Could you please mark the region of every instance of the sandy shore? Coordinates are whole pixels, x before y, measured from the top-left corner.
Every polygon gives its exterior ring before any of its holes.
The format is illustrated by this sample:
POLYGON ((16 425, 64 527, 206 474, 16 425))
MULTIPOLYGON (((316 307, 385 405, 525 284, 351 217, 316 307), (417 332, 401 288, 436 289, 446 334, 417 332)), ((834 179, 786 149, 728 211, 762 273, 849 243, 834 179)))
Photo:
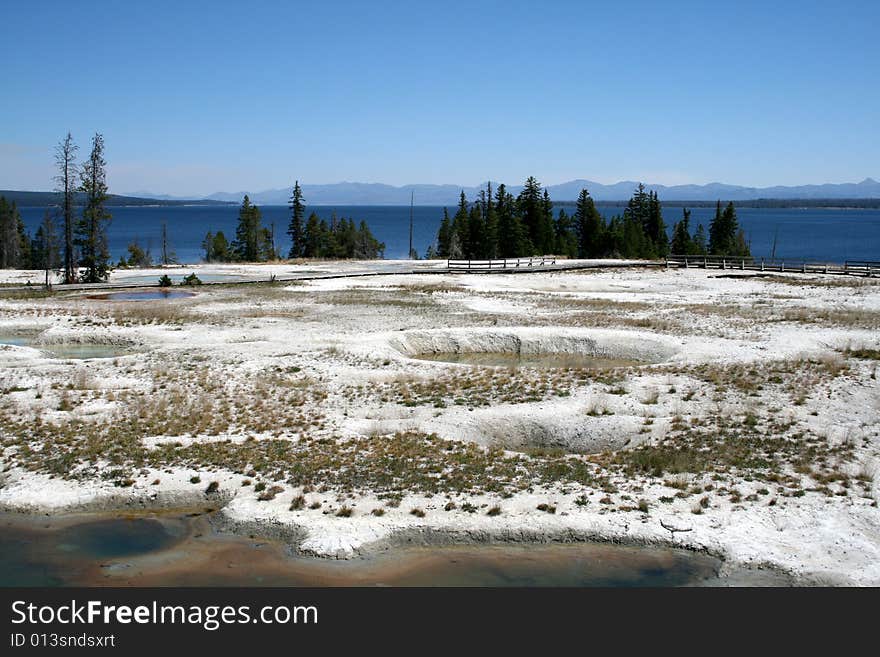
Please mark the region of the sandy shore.
MULTIPOLYGON (((0 399, 3 450, 1 507, 50 513, 89 509, 217 505, 229 526, 277 535, 305 554, 342 558, 413 544, 599 540, 684 547, 723 558, 730 568, 770 566, 812 583, 880 585, 880 493, 875 475, 880 464, 880 385, 878 379, 880 288, 876 281, 799 276, 716 278, 708 271, 611 270, 517 275, 389 274, 372 278, 204 288, 191 299, 119 302, 73 294, 15 294, 0 300, 0 399), (418 358, 425 355, 476 353, 583 356, 637 364, 589 369, 493 368, 418 358), (105 358, 65 359, 52 350, 71 343, 108 346, 105 358)), ((258 277, 297 269, 292 265, 236 266, 236 274, 258 277)), ((344 270, 354 264, 319 263, 323 271, 344 270)), ((220 275, 230 268, 201 267, 200 275, 220 275)))

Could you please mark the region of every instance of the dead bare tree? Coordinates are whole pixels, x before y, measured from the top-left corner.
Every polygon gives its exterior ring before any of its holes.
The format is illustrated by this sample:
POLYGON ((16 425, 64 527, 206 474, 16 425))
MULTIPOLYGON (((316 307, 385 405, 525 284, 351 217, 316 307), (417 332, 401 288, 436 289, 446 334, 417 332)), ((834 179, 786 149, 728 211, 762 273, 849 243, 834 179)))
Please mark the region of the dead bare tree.
POLYGON ((74 248, 74 221, 75 193, 77 186, 77 176, 76 153, 78 149, 69 131, 66 136, 56 147, 56 164, 58 173, 55 177, 56 185, 56 191, 61 195, 60 206, 63 222, 63 283, 69 283, 75 282, 77 272, 74 248))

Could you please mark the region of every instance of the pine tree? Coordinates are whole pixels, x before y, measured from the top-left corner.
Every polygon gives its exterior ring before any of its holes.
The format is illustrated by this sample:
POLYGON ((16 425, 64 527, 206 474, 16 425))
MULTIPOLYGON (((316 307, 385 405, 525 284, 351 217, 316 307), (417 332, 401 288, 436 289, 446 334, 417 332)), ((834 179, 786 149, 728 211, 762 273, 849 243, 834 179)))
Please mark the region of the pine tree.
POLYGON ((9 204, 3 196, 0 196, 0 269, 8 269, 17 267, 19 251, 19 242, 17 234, 17 224, 14 213, 15 204, 9 204))
POLYGON ((450 259, 465 258, 469 258, 471 253, 470 236, 470 227, 469 206, 463 189, 460 194, 460 199, 457 211, 452 220, 452 236, 450 239, 450 259))
POLYGON ((496 190, 495 199, 495 211, 498 218, 497 257, 506 258, 517 257, 525 253, 525 232, 521 221, 517 215, 516 203, 512 195, 508 193, 505 184, 500 184, 496 190))
POLYGON ((218 231, 213 237, 212 246, 211 248, 214 261, 221 262, 230 262, 233 258, 233 253, 231 252, 229 242, 222 231, 218 231))
POLYGON ((662 208, 655 190, 649 197, 649 207, 646 231, 646 235, 653 245, 653 249, 659 257, 664 257, 668 254, 669 242, 664 221, 662 215, 662 208))
POLYGON ((377 241, 370 231, 365 221, 361 221, 355 237, 355 244, 354 257, 360 259, 380 259, 384 257, 385 244, 377 241))
POLYGON ((272 229, 268 227, 259 227, 257 234, 257 246, 258 260, 261 262, 271 261, 277 259, 277 256, 274 245, 274 238, 272 229))
POLYGON ((304 235, 304 242, 303 257, 310 258, 317 258, 322 256, 322 245, 323 237, 319 218, 317 214, 312 212, 308 218, 305 228, 304 235))
POLYGON ((0 269, 7 269, 15 267, 15 262, 17 259, 17 243, 14 218, 11 205, 7 203, 6 198, 0 195, 0 269))
POLYGON ((708 250, 710 254, 715 255, 722 254, 727 245, 725 233, 727 232, 723 223, 723 219, 720 200, 717 200, 715 214, 709 225, 709 237, 708 250))
POLYGON ((578 255, 583 258, 596 258, 604 255, 605 247, 605 228, 604 221, 587 189, 582 189, 578 198, 575 215, 575 224, 578 235, 578 255))
POLYGON ((214 234, 209 230, 202 242, 201 246, 205 254, 204 258, 207 263, 213 262, 215 258, 213 247, 214 239, 214 234))
POLYGON ((104 208, 108 197, 108 187, 106 181, 106 163, 104 159, 104 141, 101 133, 96 133, 92 141, 92 147, 88 160, 84 163, 80 175, 81 181, 80 190, 85 196, 85 204, 82 217, 77 225, 75 242, 80 252, 79 265, 84 268, 83 281, 89 283, 105 282, 109 275, 109 252, 107 244, 106 226, 111 219, 111 214, 104 208))
POLYGON ((449 258, 452 227, 448 213, 448 209, 444 208, 443 215, 438 233, 437 242, 437 254, 439 258, 449 258))
POLYGON ((75 282, 77 273, 76 264, 76 254, 74 248, 74 223, 76 179, 76 155, 78 148, 69 131, 66 136, 56 147, 56 164, 58 172, 55 177, 56 185, 56 190, 60 195, 60 205, 63 222, 63 283, 69 283, 75 282))
POLYGON ((708 249, 710 254, 720 256, 739 256, 746 257, 751 254, 743 232, 739 228, 735 207, 730 201, 722 212, 720 200, 716 205, 716 212, 709 229, 709 245, 708 249))
POLYGON ((519 212, 528 240, 529 253, 521 252, 515 256, 534 255, 534 251, 540 251, 547 254, 552 248, 552 216, 547 216, 548 206, 552 210, 548 197, 542 193, 541 184, 531 175, 526 181, 522 190, 517 198, 517 204, 519 212))
POLYGON ((556 233, 553 215, 553 205, 548 190, 544 187, 541 208, 542 206, 542 210, 540 218, 539 231, 539 242, 541 246, 539 248, 541 254, 552 254, 556 245, 556 233))
POLYGON ((50 287, 50 272, 56 270, 61 266, 60 247, 55 222, 51 211, 47 209, 44 214, 43 220, 37 230, 31 248, 31 268, 45 270, 45 286, 50 287))
POLYGON ((683 216, 681 220, 674 225, 672 239, 670 247, 672 254, 679 255, 689 255, 694 253, 694 246, 690 231, 690 217, 691 213, 687 208, 683 208, 683 216))
POLYGON ((231 246, 232 251, 236 260, 247 262, 257 262, 261 260, 260 238, 262 233, 261 222, 261 213, 258 207, 251 204, 248 195, 245 195, 239 213, 239 219, 236 231, 236 236, 231 246))
POLYGON ((644 185, 640 183, 629 201, 624 211, 623 222, 623 231, 624 235, 622 247, 624 257, 647 258, 655 258, 660 250, 665 251, 668 244, 657 198, 653 193, 647 192, 644 185))
POLYGON ((578 236, 575 226, 574 217, 570 217, 563 207, 560 211, 555 224, 556 242, 555 254, 571 258, 576 258, 578 253, 578 236))
POLYGON ((126 267, 148 268, 152 266, 152 257, 149 248, 145 250, 140 245, 136 239, 129 244, 127 248, 129 255, 128 259, 120 258, 120 265, 126 267))
POLYGON ((467 240, 466 257, 470 259, 482 259, 486 257, 482 249, 484 245, 485 237, 485 229, 484 220, 482 212, 484 204, 479 202, 471 205, 468 215, 467 224, 467 240))
POLYGON ((292 259, 303 257, 305 249, 304 238, 305 238, 304 229, 305 205, 301 188, 297 180, 295 183, 289 203, 291 218, 287 233, 290 237, 292 243, 288 258, 292 259))
POLYGON ((698 226, 693 238, 693 243, 695 255, 707 255, 707 241, 705 228, 701 222, 698 226))
POLYGON ((486 258, 493 259, 499 257, 499 247, 498 243, 499 231, 499 219, 492 193, 492 186, 490 181, 486 190, 484 215, 485 221, 483 251, 486 258))

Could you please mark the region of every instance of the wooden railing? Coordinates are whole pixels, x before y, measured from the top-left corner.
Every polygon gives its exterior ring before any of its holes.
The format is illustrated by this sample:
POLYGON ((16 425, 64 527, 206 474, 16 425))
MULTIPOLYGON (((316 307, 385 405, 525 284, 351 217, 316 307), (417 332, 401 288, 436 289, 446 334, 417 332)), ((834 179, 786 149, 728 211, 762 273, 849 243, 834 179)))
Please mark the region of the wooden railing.
POLYGON ((557 258, 554 256, 537 256, 526 258, 496 259, 480 260, 449 259, 447 265, 450 270, 457 271, 481 271, 504 270, 534 267, 545 267, 557 265, 557 258))
POLYGON ((880 261, 846 261, 842 264, 814 261, 804 259, 762 258, 734 256, 671 255, 666 258, 666 267, 745 270, 778 272, 834 274, 860 276, 880 276, 880 261))

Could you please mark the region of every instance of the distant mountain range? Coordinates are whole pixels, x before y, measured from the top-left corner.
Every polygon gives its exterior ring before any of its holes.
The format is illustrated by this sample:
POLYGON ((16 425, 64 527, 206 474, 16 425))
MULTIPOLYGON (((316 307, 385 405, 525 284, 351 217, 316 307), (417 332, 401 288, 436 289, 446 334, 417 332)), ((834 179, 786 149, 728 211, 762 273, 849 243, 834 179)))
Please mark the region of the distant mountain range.
MULTIPOLYGON (((458 201, 460 192, 464 191, 469 200, 474 200, 483 186, 461 186, 449 184, 415 184, 399 186, 376 183, 341 182, 330 184, 306 184, 302 186, 305 199, 308 205, 408 205, 412 194, 416 205, 455 205, 458 201)), ((645 184, 648 188, 656 191, 663 201, 735 201, 761 199, 853 199, 880 198, 880 182, 867 177, 863 182, 854 183, 764 187, 760 188, 714 183, 703 185, 680 185, 672 186, 645 184)), ((596 201, 620 201, 629 199, 637 185, 638 181, 622 181, 608 186, 588 180, 575 180, 547 187, 551 197, 556 202, 574 201, 585 187, 596 201)), ((201 200, 240 203, 245 193, 258 205, 286 205, 291 193, 290 187, 253 192, 216 192, 201 200)), ((137 196, 172 201, 183 199, 138 191, 137 196)), ((507 187, 514 195, 522 189, 519 185, 507 187)))
MULTIPOLYGON (((647 188, 657 192, 661 200, 668 204, 675 201, 702 203, 721 201, 753 201, 759 199, 789 200, 880 199, 880 182, 867 178, 857 183, 807 185, 799 186, 749 187, 717 183, 671 186, 646 184, 647 188)), ((460 191, 464 191, 469 201, 474 200, 485 186, 461 186, 449 184, 418 184, 395 186, 378 183, 341 182, 330 184, 306 184, 302 186, 307 205, 408 205, 412 194, 416 205, 452 206, 458 203, 460 191)), ((287 205, 291 192, 290 187, 254 192, 218 192, 202 198, 186 198, 141 191, 128 195, 111 195, 107 205, 192 205, 239 204, 246 193, 252 202, 261 205, 287 205)), ((586 188, 596 201, 610 203, 628 200, 639 183, 635 181, 623 181, 610 185, 580 179, 546 187, 556 203, 576 201, 581 189, 586 188)), ((1 190, 0 194, 22 206, 42 206, 57 203, 57 193, 1 190)), ((507 187, 515 196, 523 188, 518 185, 507 187)))

